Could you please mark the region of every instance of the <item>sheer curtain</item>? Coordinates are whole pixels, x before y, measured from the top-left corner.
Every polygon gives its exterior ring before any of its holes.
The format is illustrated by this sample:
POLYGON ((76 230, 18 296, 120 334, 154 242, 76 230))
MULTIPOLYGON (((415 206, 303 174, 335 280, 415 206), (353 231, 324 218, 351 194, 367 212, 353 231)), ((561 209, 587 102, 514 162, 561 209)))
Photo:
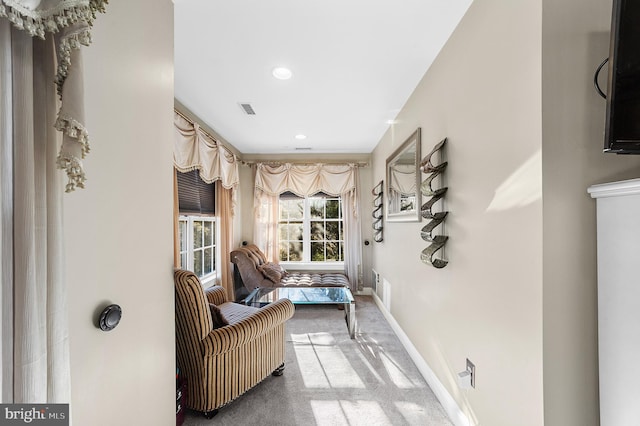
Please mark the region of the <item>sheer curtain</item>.
POLYGON ((345 240, 345 272, 349 279, 351 291, 355 291, 359 290, 362 283, 362 242, 360 218, 359 205, 357 198, 359 193, 357 183, 358 179, 356 177, 356 189, 343 194, 342 198, 345 217, 345 232, 344 236, 345 240))
POLYGON ((257 163, 255 167, 254 206, 255 218, 254 241, 264 252, 268 259, 274 262, 278 260, 278 205, 279 195, 285 192, 291 192, 302 197, 309 196, 321 192, 342 198, 345 229, 345 272, 349 278, 351 290, 356 291, 359 287, 362 260, 361 237, 358 198, 358 166, 354 164, 273 164, 257 163))
POLYGON ((54 74, 54 46, 51 36, 44 40, 32 38, 28 33, 12 28, 7 20, 0 19, 0 89, 1 102, 0 135, 2 202, 2 245, 1 249, 2 287, 2 397, 3 403, 69 402, 70 386, 66 292, 63 269, 62 200, 62 176, 56 169, 56 157, 61 135, 55 130, 57 100, 55 85, 51 84, 54 74))
POLYGON ((89 150, 88 134, 84 126, 82 62, 79 47, 90 43, 89 28, 97 12, 104 12, 105 0, 0 0, 0 217, 1 337, 2 374, 0 378, 2 403, 68 403, 70 399, 70 382, 68 338, 67 293, 64 278, 64 254, 62 224, 62 175, 56 168, 64 169, 68 179, 65 190, 71 191, 84 185, 84 172, 81 160, 89 150))
POLYGON ((254 202, 254 212, 255 219, 253 240, 256 245, 261 248, 268 261, 277 263, 279 259, 279 255, 278 248, 279 244, 278 231, 278 220, 279 198, 278 194, 272 194, 260 191, 256 195, 254 202))

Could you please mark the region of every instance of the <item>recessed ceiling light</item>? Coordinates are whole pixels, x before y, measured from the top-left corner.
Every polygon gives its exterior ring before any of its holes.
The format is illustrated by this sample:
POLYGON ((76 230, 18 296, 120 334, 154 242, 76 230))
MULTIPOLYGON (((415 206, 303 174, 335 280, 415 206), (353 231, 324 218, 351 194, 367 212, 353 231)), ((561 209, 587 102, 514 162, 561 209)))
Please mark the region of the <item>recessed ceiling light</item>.
POLYGON ((386 121, 386 124, 393 125, 391 124, 396 124, 397 122, 397 121, 393 119, 390 119, 386 121))
POLYGON ((282 80, 287 80, 291 78, 292 77, 292 73, 290 69, 283 67, 277 67, 272 70, 272 75, 276 78, 282 80))
POLYGON ((303 140, 306 139, 306 135, 302 134, 297 134, 295 137, 295 139, 299 140, 303 140))

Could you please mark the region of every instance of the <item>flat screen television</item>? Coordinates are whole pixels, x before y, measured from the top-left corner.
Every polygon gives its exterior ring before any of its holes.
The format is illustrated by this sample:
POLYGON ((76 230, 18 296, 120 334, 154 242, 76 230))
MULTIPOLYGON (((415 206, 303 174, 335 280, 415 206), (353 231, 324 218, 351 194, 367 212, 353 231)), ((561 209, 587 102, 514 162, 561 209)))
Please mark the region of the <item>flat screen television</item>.
POLYGON ((604 151, 622 154, 640 154, 640 0, 613 0, 613 7, 608 68, 605 138, 604 151))

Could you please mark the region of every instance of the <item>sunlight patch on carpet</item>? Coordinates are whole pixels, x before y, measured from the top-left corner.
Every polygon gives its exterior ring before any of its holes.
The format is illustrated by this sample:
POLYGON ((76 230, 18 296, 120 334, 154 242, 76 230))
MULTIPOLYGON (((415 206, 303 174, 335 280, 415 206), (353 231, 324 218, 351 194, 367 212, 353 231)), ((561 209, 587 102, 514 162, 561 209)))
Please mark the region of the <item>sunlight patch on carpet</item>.
POLYGON ((381 384, 385 383, 384 379, 381 376, 376 370, 363 353, 359 352, 358 351, 358 355, 363 365, 367 367, 369 371, 376 380, 381 384))
POLYGON ((344 400, 338 401, 333 400, 329 401, 316 401, 310 401, 316 422, 317 426, 392 426, 392 424, 385 414, 381 406, 376 401, 348 401, 344 400))
POLYGON ((428 415, 424 407, 418 404, 410 402, 402 401, 396 401, 395 405, 399 413, 407 420, 407 424, 414 425, 428 425, 430 420, 428 415))
POLYGON ((416 382, 406 375, 402 368, 400 366, 391 356, 386 353, 381 353, 380 358, 390 379, 398 388, 403 389, 410 389, 424 386, 420 383, 416 382))
POLYGON ((310 333, 306 334, 290 334, 299 367, 306 388, 353 388, 364 389, 365 385, 340 348, 335 345, 335 339, 328 333, 310 333))

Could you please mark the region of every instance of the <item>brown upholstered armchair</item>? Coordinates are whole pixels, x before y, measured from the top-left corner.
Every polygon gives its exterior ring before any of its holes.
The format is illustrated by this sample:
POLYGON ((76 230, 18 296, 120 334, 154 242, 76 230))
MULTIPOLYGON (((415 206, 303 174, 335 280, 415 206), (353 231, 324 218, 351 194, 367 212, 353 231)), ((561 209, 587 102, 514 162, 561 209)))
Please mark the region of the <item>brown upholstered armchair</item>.
POLYGON ((285 323, 294 313, 294 305, 286 298, 260 308, 249 307, 228 301, 225 290, 218 285, 204 290, 197 276, 189 271, 177 269, 174 274, 175 284, 176 326, 176 346, 178 367, 187 381, 187 407, 204 413, 209 418, 216 414, 218 409, 236 398, 260 382, 270 374, 281 375, 284 368, 285 348, 285 323), (229 323, 216 328, 214 323, 215 317, 229 323))

